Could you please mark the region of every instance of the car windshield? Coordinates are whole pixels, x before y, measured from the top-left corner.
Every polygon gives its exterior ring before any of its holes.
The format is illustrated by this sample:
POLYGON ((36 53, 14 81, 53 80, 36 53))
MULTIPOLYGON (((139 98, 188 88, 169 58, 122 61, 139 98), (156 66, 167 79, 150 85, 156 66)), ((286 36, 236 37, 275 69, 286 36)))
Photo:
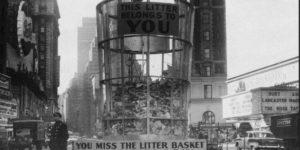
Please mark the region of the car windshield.
POLYGON ((255 132, 257 133, 253 133, 254 137, 265 138, 270 138, 275 136, 271 133, 263 132, 255 132))

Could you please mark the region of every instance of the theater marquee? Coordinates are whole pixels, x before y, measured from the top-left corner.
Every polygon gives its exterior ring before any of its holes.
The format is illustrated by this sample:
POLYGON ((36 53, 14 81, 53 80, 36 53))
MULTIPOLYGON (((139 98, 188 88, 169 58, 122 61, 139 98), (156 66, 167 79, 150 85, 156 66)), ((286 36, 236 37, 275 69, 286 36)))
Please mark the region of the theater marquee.
POLYGON ((260 114, 285 114, 290 113, 299 112, 299 89, 281 88, 272 87, 270 88, 259 88, 237 94, 232 95, 223 97, 223 118, 239 117, 260 114))

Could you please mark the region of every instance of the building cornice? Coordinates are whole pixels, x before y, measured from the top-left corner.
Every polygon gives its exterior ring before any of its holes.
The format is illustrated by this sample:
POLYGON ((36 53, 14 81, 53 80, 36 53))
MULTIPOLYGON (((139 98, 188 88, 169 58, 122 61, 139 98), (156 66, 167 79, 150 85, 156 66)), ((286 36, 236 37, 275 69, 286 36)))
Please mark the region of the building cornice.
POLYGON ((286 60, 275 63, 261 68, 248 72, 245 73, 234 77, 232 77, 228 79, 227 78, 227 83, 229 83, 242 79, 253 76, 257 74, 263 73, 269 71, 273 69, 279 68, 283 66, 287 66, 287 65, 299 62, 299 56, 297 56, 286 60))

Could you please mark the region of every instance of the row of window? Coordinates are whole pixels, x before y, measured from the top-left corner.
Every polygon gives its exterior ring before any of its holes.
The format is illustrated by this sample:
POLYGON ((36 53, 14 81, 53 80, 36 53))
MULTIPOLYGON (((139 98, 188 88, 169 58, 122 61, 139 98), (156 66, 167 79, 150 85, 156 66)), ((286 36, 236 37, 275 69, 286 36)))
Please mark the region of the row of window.
POLYGON ((224 0, 194 0, 194 5, 197 6, 206 7, 210 5, 211 4, 214 6, 224 6, 224 0))
POLYGON ((219 88, 214 90, 215 92, 213 97, 213 85, 209 84, 206 84, 202 86, 204 87, 203 90, 204 98, 205 100, 212 99, 215 97, 215 98, 219 98, 223 96, 224 96, 224 90, 225 92, 224 86, 218 85, 219 86, 215 86, 215 88, 219 88))
POLYGON ((213 51, 209 48, 205 48, 205 49, 202 50, 204 51, 198 50, 195 49, 194 52, 195 53, 194 58, 196 61, 207 60, 213 59, 216 60, 224 60, 225 56, 225 54, 220 50, 215 50, 212 52, 213 51))
MULTIPOLYGON (((193 70, 193 74, 199 74, 200 76, 209 77, 213 75, 212 64, 210 63, 203 64, 201 65, 197 63, 195 64, 194 65, 193 70)), ((214 74, 225 74, 225 64, 223 63, 215 63, 214 66, 214 74)))

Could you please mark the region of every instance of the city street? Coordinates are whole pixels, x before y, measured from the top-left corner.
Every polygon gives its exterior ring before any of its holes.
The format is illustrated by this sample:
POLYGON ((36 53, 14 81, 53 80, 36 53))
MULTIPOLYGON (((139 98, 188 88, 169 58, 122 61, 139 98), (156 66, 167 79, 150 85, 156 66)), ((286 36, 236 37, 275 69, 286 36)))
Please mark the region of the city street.
MULTIPOLYGON (((60 0, 0 0, 0 150, 29 147, 46 143, 51 143, 52 150, 58 150, 66 146, 68 150, 241 150, 259 150, 263 149, 278 150, 299 150, 299 40, 299 0, 252 0, 246 1, 232 0, 60 0)), ((43 146, 42 150, 50 150, 49 147, 43 146)))

